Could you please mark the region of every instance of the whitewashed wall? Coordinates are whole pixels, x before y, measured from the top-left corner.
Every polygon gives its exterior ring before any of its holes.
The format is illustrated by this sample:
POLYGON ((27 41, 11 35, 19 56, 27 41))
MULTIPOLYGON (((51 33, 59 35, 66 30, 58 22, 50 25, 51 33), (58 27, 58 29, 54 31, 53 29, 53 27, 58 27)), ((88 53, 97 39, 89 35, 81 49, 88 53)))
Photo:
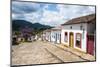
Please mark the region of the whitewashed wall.
POLYGON ((51 40, 51 35, 50 37, 51 33, 52 32, 46 32, 45 37, 46 35, 46 40, 49 41, 51 40))
POLYGON ((57 30, 58 31, 51 31, 51 42, 58 43, 60 43, 60 37, 61 31, 57 30), (56 33, 57 35, 57 42, 56 39, 56 33))
POLYGON ((85 29, 83 33, 83 30, 80 30, 80 28, 81 24, 75 24, 73 25, 67 25, 63 26, 62 32, 61 35, 61 43, 64 44, 68 45, 69 47, 69 33, 72 32, 73 32, 74 36, 74 48, 78 49, 82 51, 86 52, 86 48, 88 48, 86 46, 87 42, 86 44, 87 40, 86 38, 87 32, 87 24, 83 24, 83 28, 85 29), (82 38, 81 49, 77 47, 76 48, 75 42, 76 44, 76 33, 81 33, 82 34, 82 38), (63 33, 67 32, 68 37, 68 41, 66 42, 64 42, 64 38, 65 34, 63 33), (72 26, 72 29, 70 29, 70 26, 72 26))

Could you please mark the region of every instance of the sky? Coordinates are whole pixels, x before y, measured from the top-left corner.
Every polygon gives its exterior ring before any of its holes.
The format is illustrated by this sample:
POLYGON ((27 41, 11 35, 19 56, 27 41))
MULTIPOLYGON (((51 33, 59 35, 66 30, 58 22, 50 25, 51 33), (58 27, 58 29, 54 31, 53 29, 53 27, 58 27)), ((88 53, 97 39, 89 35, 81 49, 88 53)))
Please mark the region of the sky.
POLYGON ((58 26, 68 21, 69 20, 73 19, 74 18, 87 15, 95 13, 95 6, 89 6, 79 5, 63 4, 46 3, 42 3, 30 2, 24 2, 16 1, 12 1, 12 20, 24 20, 29 21, 33 23, 40 23, 46 25, 54 26, 58 26))

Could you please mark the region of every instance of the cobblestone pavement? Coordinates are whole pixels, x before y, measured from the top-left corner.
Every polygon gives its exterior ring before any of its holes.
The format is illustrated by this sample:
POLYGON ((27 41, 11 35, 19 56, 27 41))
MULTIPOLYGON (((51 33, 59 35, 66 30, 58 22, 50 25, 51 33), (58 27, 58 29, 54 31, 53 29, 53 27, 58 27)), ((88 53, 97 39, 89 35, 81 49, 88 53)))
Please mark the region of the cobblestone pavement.
POLYGON ((22 43, 21 44, 14 46, 16 45, 12 46, 12 65, 23 65, 34 64, 38 64, 53 63, 60 63, 67 62, 82 61, 88 61, 86 60, 81 58, 69 52, 67 52, 57 47, 50 43, 46 42, 38 41, 34 41, 36 42, 22 43))
POLYGON ((12 47, 13 52, 12 53, 12 65, 21 65, 34 64, 38 64, 51 63, 59 63, 63 62, 48 52, 45 48, 44 43, 40 42, 33 42, 31 43, 24 43, 19 45, 13 46, 12 47))

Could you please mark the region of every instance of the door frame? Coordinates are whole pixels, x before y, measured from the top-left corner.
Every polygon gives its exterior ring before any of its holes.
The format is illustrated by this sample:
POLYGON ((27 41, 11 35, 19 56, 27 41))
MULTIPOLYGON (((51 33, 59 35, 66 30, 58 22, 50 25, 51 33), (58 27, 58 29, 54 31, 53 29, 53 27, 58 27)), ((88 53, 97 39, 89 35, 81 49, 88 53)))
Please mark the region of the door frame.
POLYGON ((81 48, 82 48, 82 34, 80 33, 76 33, 75 44, 76 47, 81 48), (76 39, 77 41, 76 37, 77 39, 77 34, 81 35, 80 36, 80 46, 78 46, 80 47, 76 46, 76 39))

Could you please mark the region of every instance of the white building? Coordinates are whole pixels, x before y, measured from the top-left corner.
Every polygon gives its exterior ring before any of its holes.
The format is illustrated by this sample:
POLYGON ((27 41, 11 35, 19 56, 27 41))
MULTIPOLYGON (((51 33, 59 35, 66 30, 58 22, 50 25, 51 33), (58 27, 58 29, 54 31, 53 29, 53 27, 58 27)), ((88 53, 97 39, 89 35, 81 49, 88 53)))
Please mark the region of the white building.
POLYGON ((51 30, 49 29, 44 31, 43 30, 42 39, 44 41, 49 41, 50 43, 51 39, 51 30))
POLYGON ((67 22, 63 24, 62 25, 61 39, 61 43, 66 45, 67 46, 77 49, 86 53, 92 54, 93 55, 95 51, 94 42, 94 36, 90 36, 92 35, 90 34, 94 35, 94 34, 96 30, 96 19, 95 14, 91 14, 91 15, 84 16, 72 19, 73 20, 70 20, 67 22))
POLYGON ((51 31, 51 42, 56 43, 61 43, 61 27, 54 27, 56 28, 52 28, 51 31))
POLYGON ((48 41, 54 43, 61 43, 61 28, 59 27, 54 27, 56 28, 49 29, 44 31, 42 35, 42 40, 44 41, 48 41))

